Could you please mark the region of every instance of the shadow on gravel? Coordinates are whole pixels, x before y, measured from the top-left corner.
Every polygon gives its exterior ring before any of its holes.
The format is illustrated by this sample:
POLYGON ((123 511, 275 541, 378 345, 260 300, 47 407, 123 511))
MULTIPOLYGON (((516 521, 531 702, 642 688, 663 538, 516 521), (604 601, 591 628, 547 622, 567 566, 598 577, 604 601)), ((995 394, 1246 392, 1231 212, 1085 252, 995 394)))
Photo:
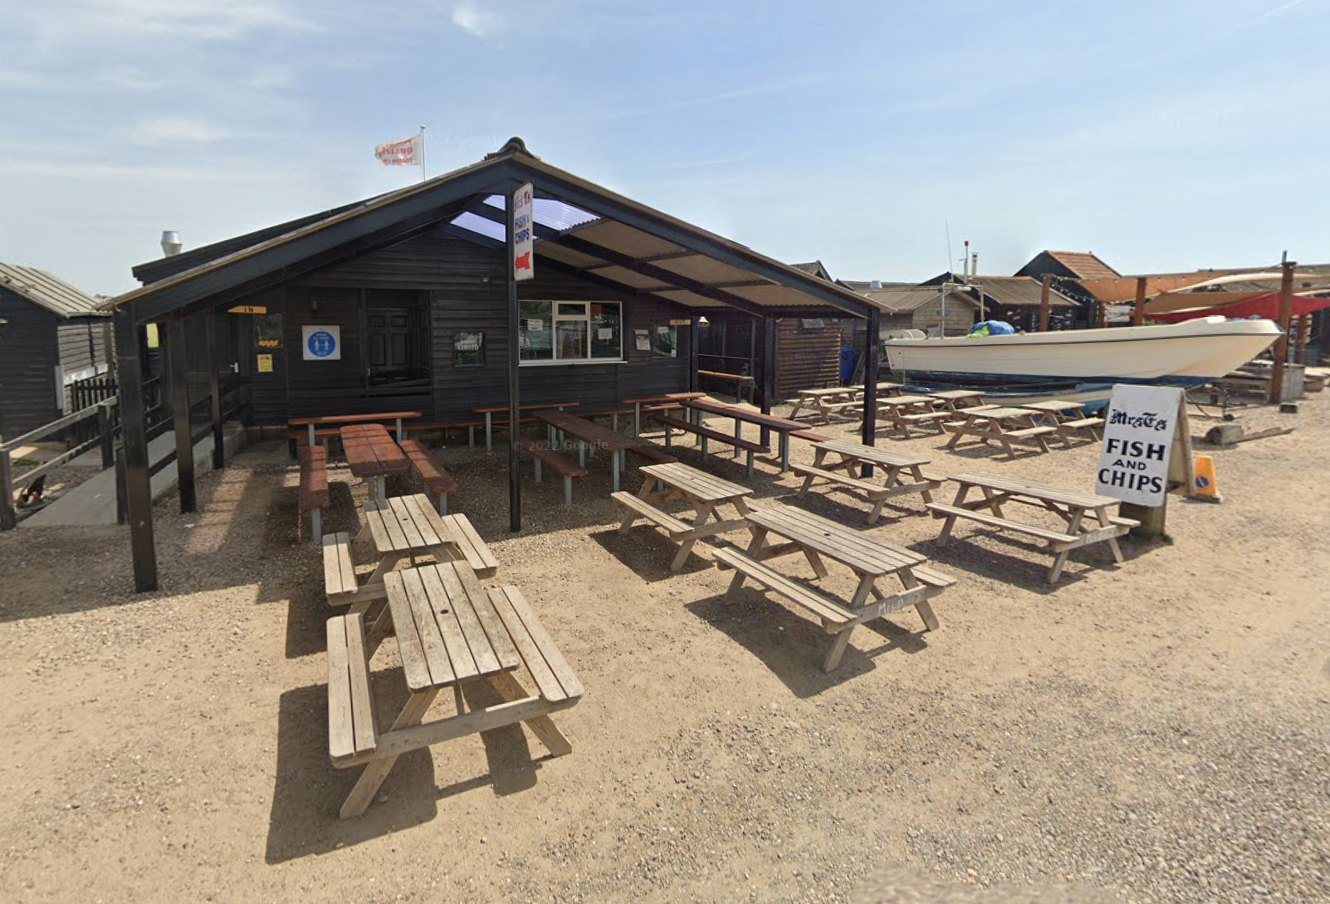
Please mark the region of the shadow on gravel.
POLYGON ((612 556, 644 581, 651 583, 666 580, 674 576, 703 572, 714 567, 710 558, 703 558, 696 553, 700 550, 706 555, 707 540, 699 540, 687 560, 678 572, 672 572, 669 567, 679 549, 679 545, 671 541, 648 521, 641 519, 625 534, 620 534, 616 528, 594 532, 588 535, 612 556))
MULTIPOLYGON (((533 789, 543 762, 552 758, 538 741, 530 741, 522 725, 510 725, 443 743, 483 745, 489 772, 437 786, 432 747, 401 755, 363 816, 341 821, 340 808, 365 767, 334 769, 329 760, 327 690, 323 684, 286 691, 279 700, 276 776, 265 857, 271 865, 350 846, 433 821, 438 815, 440 801, 483 790, 501 797, 533 789)), ((406 702, 408 692, 401 667, 373 671, 372 680, 375 713, 381 732, 406 702)), ((463 693, 468 709, 495 705, 503 700, 486 681, 469 682, 463 693)), ((427 721, 446 718, 454 712, 454 695, 444 690, 428 714, 427 721)))
POLYGON ((924 637, 888 620, 880 619, 855 628, 840 664, 831 675, 821 671, 821 665, 834 639, 813 622, 790 611, 755 586, 744 585, 733 600, 717 595, 685 604, 684 608, 730 638, 758 659, 798 697, 808 698, 872 670, 874 659, 897 651, 912 654, 926 649, 928 645, 924 637))

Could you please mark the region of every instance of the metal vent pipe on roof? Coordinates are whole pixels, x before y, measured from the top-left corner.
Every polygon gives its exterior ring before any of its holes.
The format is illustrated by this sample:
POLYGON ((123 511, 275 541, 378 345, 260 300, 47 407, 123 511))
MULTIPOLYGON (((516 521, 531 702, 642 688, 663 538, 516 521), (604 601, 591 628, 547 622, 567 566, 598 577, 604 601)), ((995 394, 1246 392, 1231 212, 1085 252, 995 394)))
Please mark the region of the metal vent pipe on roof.
POLYGON ((881 280, 875 279, 870 281, 869 289, 881 289, 882 287, 881 280))
POLYGON ((169 230, 162 232, 160 243, 165 256, 169 257, 174 256, 180 253, 183 247, 178 232, 169 230))

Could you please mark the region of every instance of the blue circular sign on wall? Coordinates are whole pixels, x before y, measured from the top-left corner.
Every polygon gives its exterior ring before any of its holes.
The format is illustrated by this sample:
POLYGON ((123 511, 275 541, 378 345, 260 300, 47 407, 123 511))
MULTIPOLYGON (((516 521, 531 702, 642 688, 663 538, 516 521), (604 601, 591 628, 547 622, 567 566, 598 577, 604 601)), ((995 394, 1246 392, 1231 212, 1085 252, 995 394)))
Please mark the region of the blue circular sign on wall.
POLYGON ((336 349, 336 339, 327 331, 321 330, 310 334, 308 341, 308 349, 314 356, 322 358, 332 355, 336 349))

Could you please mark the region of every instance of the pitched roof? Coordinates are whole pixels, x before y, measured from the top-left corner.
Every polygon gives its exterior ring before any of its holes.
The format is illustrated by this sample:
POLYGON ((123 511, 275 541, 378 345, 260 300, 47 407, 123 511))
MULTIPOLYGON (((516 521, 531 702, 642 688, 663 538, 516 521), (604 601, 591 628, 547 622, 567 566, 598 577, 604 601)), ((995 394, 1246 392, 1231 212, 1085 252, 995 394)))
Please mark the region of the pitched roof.
POLYGON ((1046 250, 1044 253, 1053 258, 1080 279, 1094 279, 1121 276, 1119 273, 1091 252, 1071 252, 1046 250))
MULTIPOLYGON (((939 298, 943 292, 939 286, 896 286, 880 289, 868 289, 860 292, 885 313, 892 314, 909 313, 939 298)), ((947 297, 977 306, 977 300, 953 290, 947 297)))
POLYGON ((832 281, 829 272, 825 267, 820 260, 802 263, 794 263, 789 266, 818 277, 825 280, 832 281))
POLYGON ((107 312, 100 310, 98 300, 73 286, 39 269, 0 262, 0 287, 6 288, 63 318, 86 316, 106 316, 107 312))
POLYGON ((571 270, 628 292, 648 293, 690 308, 734 307, 756 316, 783 316, 780 312, 830 308, 866 318, 870 308, 861 295, 758 253, 745 246, 630 199, 541 161, 516 137, 480 161, 426 181, 350 206, 272 237, 272 229, 250 234, 261 238, 256 244, 235 249, 236 242, 217 243, 219 255, 115 298, 109 306, 132 305, 134 319, 145 323, 177 310, 206 310, 241 295, 432 230, 440 230, 497 250, 504 246, 495 233, 496 219, 502 221, 502 195, 529 181, 536 186, 534 217, 536 258, 557 269, 571 270))
MULTIPOLYGON (((1005 306, 1012 307, 1039 307, 1042 302, 1042 287, 1041 282, 1030 277, 984 277, 971 277, 974 285, 967 287, 967 291, 974 292, 981 290, 986 298, 992 299, 1005 306)), ((1076 302, 1061 293, 1055 288, 1050 288, 1050 308, 1074 308, 1079 306, 1076 302)))

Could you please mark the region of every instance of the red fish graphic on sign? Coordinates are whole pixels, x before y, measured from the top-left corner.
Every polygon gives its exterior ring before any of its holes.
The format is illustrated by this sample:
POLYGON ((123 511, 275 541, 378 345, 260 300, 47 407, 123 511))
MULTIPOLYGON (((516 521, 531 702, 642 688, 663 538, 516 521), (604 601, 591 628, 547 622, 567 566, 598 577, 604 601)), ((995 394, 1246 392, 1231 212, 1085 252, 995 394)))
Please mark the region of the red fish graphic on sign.
POLYGON ((531 270, 531 264, 530 260, 531 252, 527 252, 517 257, 516 257, 514 265, 515 270, 531 270))

